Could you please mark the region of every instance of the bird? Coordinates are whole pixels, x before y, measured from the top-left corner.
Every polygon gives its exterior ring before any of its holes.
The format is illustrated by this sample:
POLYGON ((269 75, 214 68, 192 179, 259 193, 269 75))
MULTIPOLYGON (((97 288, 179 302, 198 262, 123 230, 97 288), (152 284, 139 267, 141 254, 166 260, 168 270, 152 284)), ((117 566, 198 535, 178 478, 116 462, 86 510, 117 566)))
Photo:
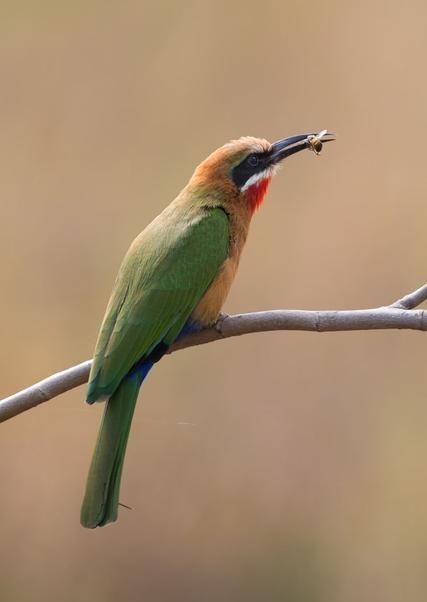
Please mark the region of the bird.
POLYGON ((321 137, 323 143, 333 139, 324 129, 320 135, 309 133, 286 137, 272 144, 265 139, 248 136, 230 141, 213 152, 197 166, 188 183, 177 196, 133 241, 121 264, 98 336, 87 389, 87 403, 105 401, 105 407, 88 475, 80 518, 81 526, 88 528, 100 527, 117 520, 121 477, 128 438, 139 390, 148 373, 179 337, 212 325, 216 322, 236 274, 253 215, 263 202, 272 178, 285 158, 305 149, 313 150, 313 136, 321 137))

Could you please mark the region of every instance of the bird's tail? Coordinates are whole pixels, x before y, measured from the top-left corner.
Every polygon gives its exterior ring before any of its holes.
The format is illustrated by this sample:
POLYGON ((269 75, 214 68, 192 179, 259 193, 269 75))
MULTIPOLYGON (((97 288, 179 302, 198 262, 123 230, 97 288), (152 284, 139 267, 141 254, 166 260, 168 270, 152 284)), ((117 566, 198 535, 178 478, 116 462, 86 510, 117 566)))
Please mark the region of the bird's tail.
POLYGON ((129 433, 140 386, 151 367, 152 362, 143 366, 144 369, 129 375, 122 382, 106 404, 87 480, 86 489, 81 511, 81 523, 83 527, 92 528, 105 525, 117 520, 121 476, 129 433))

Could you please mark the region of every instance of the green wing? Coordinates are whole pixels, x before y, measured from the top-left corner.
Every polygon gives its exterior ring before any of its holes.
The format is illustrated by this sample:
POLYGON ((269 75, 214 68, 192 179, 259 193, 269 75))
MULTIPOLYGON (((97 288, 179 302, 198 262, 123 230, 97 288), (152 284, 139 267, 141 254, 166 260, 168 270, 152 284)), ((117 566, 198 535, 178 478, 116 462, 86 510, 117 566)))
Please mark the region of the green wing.
POLYGON ((200 209, 201 217, 194 219, 184 215, 181 220, 175 215, 157 218, 132 244, 121 266, 99 335, 90 376, 87 399, 89 403, 111 395, 134 364, 147 355, 159 343, 172 344, 227 257, 229 240, 229 224, 227 215, 221 208, 206 210, 200 209))

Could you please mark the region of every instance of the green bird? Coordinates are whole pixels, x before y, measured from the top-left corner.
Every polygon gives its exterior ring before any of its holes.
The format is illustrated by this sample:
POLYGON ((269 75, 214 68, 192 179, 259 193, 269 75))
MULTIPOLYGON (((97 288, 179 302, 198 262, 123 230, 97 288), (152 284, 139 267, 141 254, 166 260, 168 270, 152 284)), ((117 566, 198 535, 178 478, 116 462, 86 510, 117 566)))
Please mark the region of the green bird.
POLYGON ((216 321, 236 273, 254 211, 262 203, 272 177, 283 159, 306 148, 318 151, 321 144, 314 134, 303 134, 283 139, 273 144, 263 139, 244 137, 226 144, 214 152, 197 167, 189 182, 172 203, 134 240, 121 265, 98 337, 88 384, 87 402, 106 401, 105 408, 88 477, 81 513, 81 525, 92 528, 116 521, 118 513, 120 483, 128 437, 139 390, 143 381, 152 367, 181 335, 212 325, 216 321))

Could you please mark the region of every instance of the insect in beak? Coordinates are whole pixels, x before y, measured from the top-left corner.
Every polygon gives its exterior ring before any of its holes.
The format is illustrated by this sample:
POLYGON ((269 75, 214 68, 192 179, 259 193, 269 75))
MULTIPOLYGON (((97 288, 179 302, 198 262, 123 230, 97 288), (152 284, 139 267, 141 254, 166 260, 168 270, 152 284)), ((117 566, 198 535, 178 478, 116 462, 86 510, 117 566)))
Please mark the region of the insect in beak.
POLYGON ((278 141, 273 144, 270 156, 270 164, 276 164, 283 160, 283 159, 303 150, 308 148, 318 155, 322 149, 324 143, 335 140, 335 138, 326 129, 316 134, 302 134, 286 138, 278 141))
POLYGON ((312 151, 317 155, 319 155, 323 147, 323 143, 335 140, 335 138, 330 136, 334 136, 334 134, 330 133, 325 129, 317 134, 307 136, 307 148, 312 151), (325 139, 324 140, 325 135, 330 137, 325 139))

